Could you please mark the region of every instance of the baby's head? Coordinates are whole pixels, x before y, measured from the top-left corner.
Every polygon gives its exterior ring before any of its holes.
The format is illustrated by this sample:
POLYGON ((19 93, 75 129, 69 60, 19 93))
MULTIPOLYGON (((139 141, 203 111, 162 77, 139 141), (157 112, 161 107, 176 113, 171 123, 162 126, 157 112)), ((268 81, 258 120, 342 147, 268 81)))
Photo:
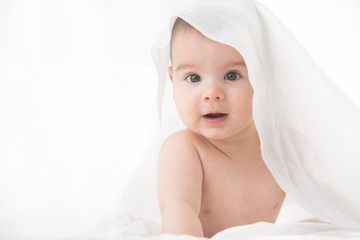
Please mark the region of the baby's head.
POLYGON ((171 65, 168 69, 170 78, 173 84, 174 100, 179 114, 182 120, 188 129, 210 139, 229 139, 243 134, 245 130, 250 128, 253 123, 252 112, 252 105, 253 89, 249 81, 246 65, 243 58, 239 52, 232 47, 212 40, 206 37, 191 25, 178 17, 174 24, 171 39, 171 65))

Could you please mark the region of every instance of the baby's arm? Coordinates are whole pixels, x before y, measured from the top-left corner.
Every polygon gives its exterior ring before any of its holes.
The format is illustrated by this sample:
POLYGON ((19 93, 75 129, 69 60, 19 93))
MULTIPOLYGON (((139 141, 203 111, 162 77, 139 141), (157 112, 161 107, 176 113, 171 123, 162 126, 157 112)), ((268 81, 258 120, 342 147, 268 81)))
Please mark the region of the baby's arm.
POLYGON ((202 177, 203 179, 202 166, 196 148, 193 141, 194 137, 192 133, 185 130, 171 135, 164 143, 160 152, 158 170, 158 193, 162 219, 162 233, 185 234, 189 234, 195 236, 203 236, 202 226, 198 216, 200 211, 201 201, 202 177))

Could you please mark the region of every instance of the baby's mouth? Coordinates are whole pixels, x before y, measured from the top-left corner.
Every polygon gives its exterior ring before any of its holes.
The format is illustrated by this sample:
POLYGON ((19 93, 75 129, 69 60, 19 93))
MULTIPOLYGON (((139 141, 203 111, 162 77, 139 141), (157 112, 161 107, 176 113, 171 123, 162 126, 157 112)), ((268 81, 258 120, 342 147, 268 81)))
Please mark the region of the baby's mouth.
POLYGON ((228 115, 229 114, 221 113, 209 113, 202 116, 204 120, 207 124, 215 125, 220 124, 226 120, 228 115))
POLYGON ((224 116, 228 114, 222 113, 211 113, 209 114, 203 115, 204 117, 209 118, 219 118, 224 116))

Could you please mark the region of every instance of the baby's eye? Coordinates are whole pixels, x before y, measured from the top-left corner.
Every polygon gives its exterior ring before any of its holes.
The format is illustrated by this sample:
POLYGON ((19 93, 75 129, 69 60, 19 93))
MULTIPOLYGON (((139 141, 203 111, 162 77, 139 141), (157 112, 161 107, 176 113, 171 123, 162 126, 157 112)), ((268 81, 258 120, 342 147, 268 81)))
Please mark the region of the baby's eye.
POLYGON ((236 72, 229 72, 227 73, 226 73, 225 77, 224 75, 225 80, 233 81, 236 80, 242 76, 238 73, 236 72))
POLYGON ((199 75, 195 74, 191 74, 187 76, 186 79, 187 81, 193 83, 198 82, 202 79, 201 78, 199 75))

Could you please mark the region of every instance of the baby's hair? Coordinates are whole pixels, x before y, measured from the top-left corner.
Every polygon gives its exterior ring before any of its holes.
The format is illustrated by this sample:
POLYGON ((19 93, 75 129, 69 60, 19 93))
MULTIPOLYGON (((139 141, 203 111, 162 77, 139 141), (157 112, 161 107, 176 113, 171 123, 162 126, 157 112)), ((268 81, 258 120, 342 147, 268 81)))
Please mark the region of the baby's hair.
POLYGON ((170 44, 170 59, 172 59, 172 51, 173 39, 176 33, 180 30, 181 30, 185 31, 190 29, 194 29, 194 27, 181 18, 179 17, 178 16, 174 23, 172 30, 170 44))

